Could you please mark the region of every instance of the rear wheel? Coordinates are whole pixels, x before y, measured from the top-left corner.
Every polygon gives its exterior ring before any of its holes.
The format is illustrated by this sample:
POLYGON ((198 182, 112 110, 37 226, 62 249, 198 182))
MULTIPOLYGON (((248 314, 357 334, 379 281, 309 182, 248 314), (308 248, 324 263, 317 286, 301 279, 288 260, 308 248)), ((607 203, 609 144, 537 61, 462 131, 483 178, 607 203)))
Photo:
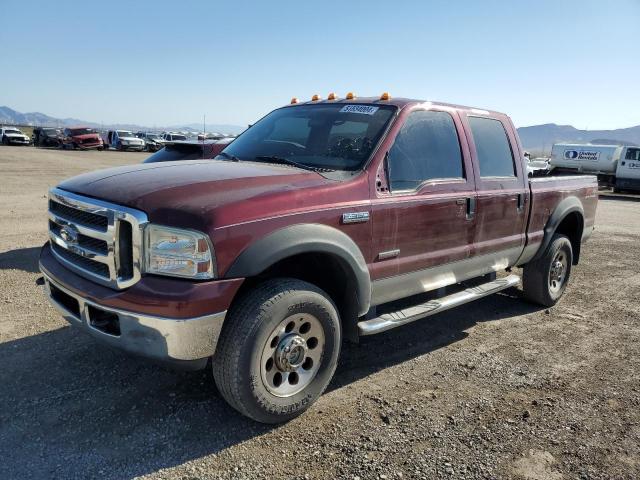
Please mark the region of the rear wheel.
POLYGON ((573 256, 571 243, 566 236, 555 234, 541 258, 525 265, 523 271, 523 284, 524 296, 531 301, 549 307, 555 305, 563 294, 569 279, 571 271, 573 256))
POLYGON ((243 414, 263 423, 276 423, 289 420, 301 414, 322 394, 332 377, 336 367, 341 339, 339 319, 336 307, 325 292, 309 283, 294 279, 274 279, 265 282, 247 293, 230 312, 225 322, 213 361, 213 372, 216 383, 222 395, 229 404, 243 414))

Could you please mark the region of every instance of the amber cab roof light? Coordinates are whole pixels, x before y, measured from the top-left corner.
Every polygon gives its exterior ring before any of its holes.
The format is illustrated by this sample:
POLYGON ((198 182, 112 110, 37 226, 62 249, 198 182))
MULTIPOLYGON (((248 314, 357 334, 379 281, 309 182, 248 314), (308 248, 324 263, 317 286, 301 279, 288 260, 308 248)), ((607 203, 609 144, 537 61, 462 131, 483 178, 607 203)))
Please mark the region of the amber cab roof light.
POLYGON ((332 92, 328 94, 327 100, 336 100, 337 98, 336 94, 333 92, 332 92))
POLYGON ((311 99, 311 101, 318 101, 322 98, 317 94, 314 94, 311 99))
POLYGON ((295 104, 298 103, 298 99, 297 97, 293 97, 290 102, 291 104, 295 104))
POLYGON ((345 98, 348 100, 352 100, 356 98, 355 94, 352 92, 348 92, 345 98))
POLYGON ((384 101, 388 101, 391 98, 388 92, 381 93, 380 100, 384 101))

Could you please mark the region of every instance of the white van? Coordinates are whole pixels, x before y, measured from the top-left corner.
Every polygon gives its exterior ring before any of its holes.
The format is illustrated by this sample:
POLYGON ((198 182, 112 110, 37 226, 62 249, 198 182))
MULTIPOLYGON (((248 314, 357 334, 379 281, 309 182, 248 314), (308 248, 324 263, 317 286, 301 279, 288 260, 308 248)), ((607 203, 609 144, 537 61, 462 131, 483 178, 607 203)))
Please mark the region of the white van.
POLYGON ((640 146, 628 146, 624 148, 624 153, 619 160, 616 172, 616 178, 614 191, 627 190, 636 190, 640 191, 640 146))

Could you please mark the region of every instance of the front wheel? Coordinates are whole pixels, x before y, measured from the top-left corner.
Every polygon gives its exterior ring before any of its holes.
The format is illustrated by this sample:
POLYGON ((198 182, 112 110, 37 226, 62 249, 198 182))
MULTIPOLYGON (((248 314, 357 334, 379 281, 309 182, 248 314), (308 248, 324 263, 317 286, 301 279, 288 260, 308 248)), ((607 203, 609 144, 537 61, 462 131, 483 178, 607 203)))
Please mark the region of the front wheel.
POLYGON ((563 235, 555 234, 542 256, 538 259, 525 265, 523 269, 523 286, 524 296, 531 301, 549 307, 555 305, 564 292, 570 276, 573 259, 573 255, 571 243, 567 237, 563 235))
POLYGON ((277 423, 289 420, 299 415, 317 400, 329 383, 335 371, 340 350, 341 334, 337 309, 327 294, 317 287, 304 281, 283 278, 269 280, 248 292, 231 310, 224 324, 213 361, 213 374, 220 393, 230 405, 241 413, 257 421, 265 423, 277 423))

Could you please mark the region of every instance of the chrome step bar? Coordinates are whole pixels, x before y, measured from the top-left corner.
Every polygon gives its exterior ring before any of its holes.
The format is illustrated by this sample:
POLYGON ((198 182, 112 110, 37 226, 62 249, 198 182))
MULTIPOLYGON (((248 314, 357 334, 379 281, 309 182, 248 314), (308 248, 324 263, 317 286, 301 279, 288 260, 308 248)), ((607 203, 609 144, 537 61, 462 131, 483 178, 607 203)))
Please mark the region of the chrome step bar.
POLYGON ((521 282, 520 276, 514 274, 501 278, 437 299, 432 300, 397 311, 383 314, 378 317, 358 322, 359 335, 364 336, 380 333, 441 312, 479 299, 517 285, 521 282))

